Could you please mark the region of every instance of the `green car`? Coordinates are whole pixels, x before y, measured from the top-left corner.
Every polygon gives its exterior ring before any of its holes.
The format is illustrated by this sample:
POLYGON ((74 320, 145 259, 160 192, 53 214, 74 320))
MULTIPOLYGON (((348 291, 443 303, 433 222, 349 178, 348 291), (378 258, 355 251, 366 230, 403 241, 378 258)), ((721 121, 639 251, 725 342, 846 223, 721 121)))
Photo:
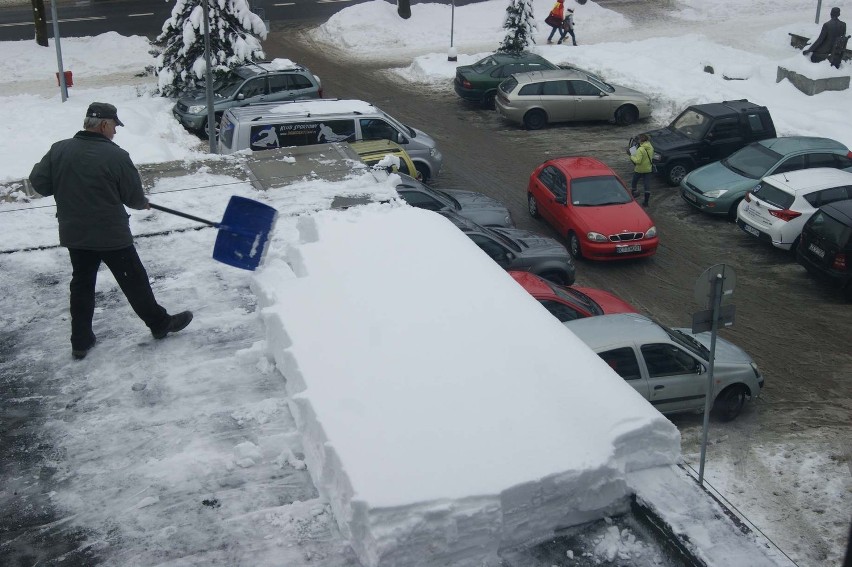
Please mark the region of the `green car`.
POLYGON ((454 90, 462 99, 481 104, 488 108, 493 108, 498 84, 515 73, 542 70, 560 69, 560 67, 536 54, 528 52, 523 52, 519 54, 496 52, 471 65, 463 66, 458 66, 454 82, 454 90))
POLYGON ((737 207, 746 194, 765 176, 797 170, 821 167, 830 167, 852 171, 852 153, 844 144, 828 138, 797 136, 771 138, 752 143, 722 160, 705 165, 688 173, 680 183, 680 192, 683 199, 689 204, 705 213, 727 216, 732 221, 736 219, 737 207))

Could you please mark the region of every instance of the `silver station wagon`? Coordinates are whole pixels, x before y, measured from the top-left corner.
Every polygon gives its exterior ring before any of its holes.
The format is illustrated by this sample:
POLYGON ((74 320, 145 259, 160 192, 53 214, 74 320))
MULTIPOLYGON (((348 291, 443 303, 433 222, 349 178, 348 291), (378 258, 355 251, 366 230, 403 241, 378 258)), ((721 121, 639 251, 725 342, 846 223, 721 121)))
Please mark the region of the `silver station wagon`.
MULTIPOLYGON (((592 349, 638 392, 662 413, 703 411, 705 405, 709 359, 710 332, 694 334, 688 329, 670 329, 642 315, 625 313, 599 316, 569 321, 562 323, 592 349)), ((714 369, 713 412, 720 420, 730 420, 739 415, 747 398, 756 398, 762 390, 764 380, 752 358, 743 350, 727 340, 717 337, 714 369)))
POLYGON ((614 122, 620 125, 628 125, 650 116, 650 101, 648 96, 636 90, 608 83, 592 73, 578 68, 517 73, 500 83, 494 106, 502 116, 510 121, 521 124, 529 129, 540 129, 551 123, 575 121, 591 121, 600 120, 614 122))

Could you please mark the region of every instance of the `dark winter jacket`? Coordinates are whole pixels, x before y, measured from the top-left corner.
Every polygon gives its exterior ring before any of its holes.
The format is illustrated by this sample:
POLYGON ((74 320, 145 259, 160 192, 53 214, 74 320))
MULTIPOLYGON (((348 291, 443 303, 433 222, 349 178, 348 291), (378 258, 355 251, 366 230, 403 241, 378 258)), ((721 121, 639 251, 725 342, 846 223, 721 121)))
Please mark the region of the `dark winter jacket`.
POLYGON ((126 206, 135 209, 145 209, 147 204, 139 174, 126 151, 101 134, 84 130, 79 132, 72 138, 55 143, 41 161, 34 166, 29 178, 35 190, 43 196, 53 195, 56 202, 60 244, 65 247, 92 250, 114 250, 131 246, 133 242, 126 206))
POLYGON ((838 38, 846 35, 846 23, 836 18, 833 18, 823 24, 819 35, 810 48, 806 49, 803 53, 814 53, 820 55, 829 55, 834 47, 835 42, 838 38))

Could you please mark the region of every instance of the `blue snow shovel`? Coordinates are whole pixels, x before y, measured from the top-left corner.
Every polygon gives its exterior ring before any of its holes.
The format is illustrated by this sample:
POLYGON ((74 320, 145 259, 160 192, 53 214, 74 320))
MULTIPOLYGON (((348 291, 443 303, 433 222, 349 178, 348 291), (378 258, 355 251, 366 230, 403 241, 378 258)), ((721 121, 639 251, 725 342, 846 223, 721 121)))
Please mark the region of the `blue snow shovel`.
POLYGON ((231 196, 220 224, 178 211, 150 203, 151 208, 206 224, 219 229, 213 253, 213 258, 223 263, 242 269, 255 270, 262 259, 269 236, 277 216, 276 209, 260 202, 237 196, 231 196))

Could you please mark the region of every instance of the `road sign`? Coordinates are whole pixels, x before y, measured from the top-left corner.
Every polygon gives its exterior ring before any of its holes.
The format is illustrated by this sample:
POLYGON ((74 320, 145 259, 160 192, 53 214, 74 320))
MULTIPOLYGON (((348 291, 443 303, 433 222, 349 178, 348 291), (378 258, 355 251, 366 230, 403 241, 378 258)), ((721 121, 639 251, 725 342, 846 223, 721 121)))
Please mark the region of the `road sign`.
POLYGON ((733 269, 725 264, 718 264, 709 268, 703 272, 696 282, 694 290, 694 296, 697 303, 707 309, 713 309, 713 299, 714 283, 719 276, 721 276, 722 282, 722 300, 732 295, 736 281, 736 275, 733 269))
MULTIPOLYGON (((697 333, 711 331, 713 326, 713 308, 693 313, 692 318, 692 332, 697 333)), ((717 320, 719 325, 725 327, 733 326, 735 314, 735 307, 732 303, 720 306, 717 320)))

